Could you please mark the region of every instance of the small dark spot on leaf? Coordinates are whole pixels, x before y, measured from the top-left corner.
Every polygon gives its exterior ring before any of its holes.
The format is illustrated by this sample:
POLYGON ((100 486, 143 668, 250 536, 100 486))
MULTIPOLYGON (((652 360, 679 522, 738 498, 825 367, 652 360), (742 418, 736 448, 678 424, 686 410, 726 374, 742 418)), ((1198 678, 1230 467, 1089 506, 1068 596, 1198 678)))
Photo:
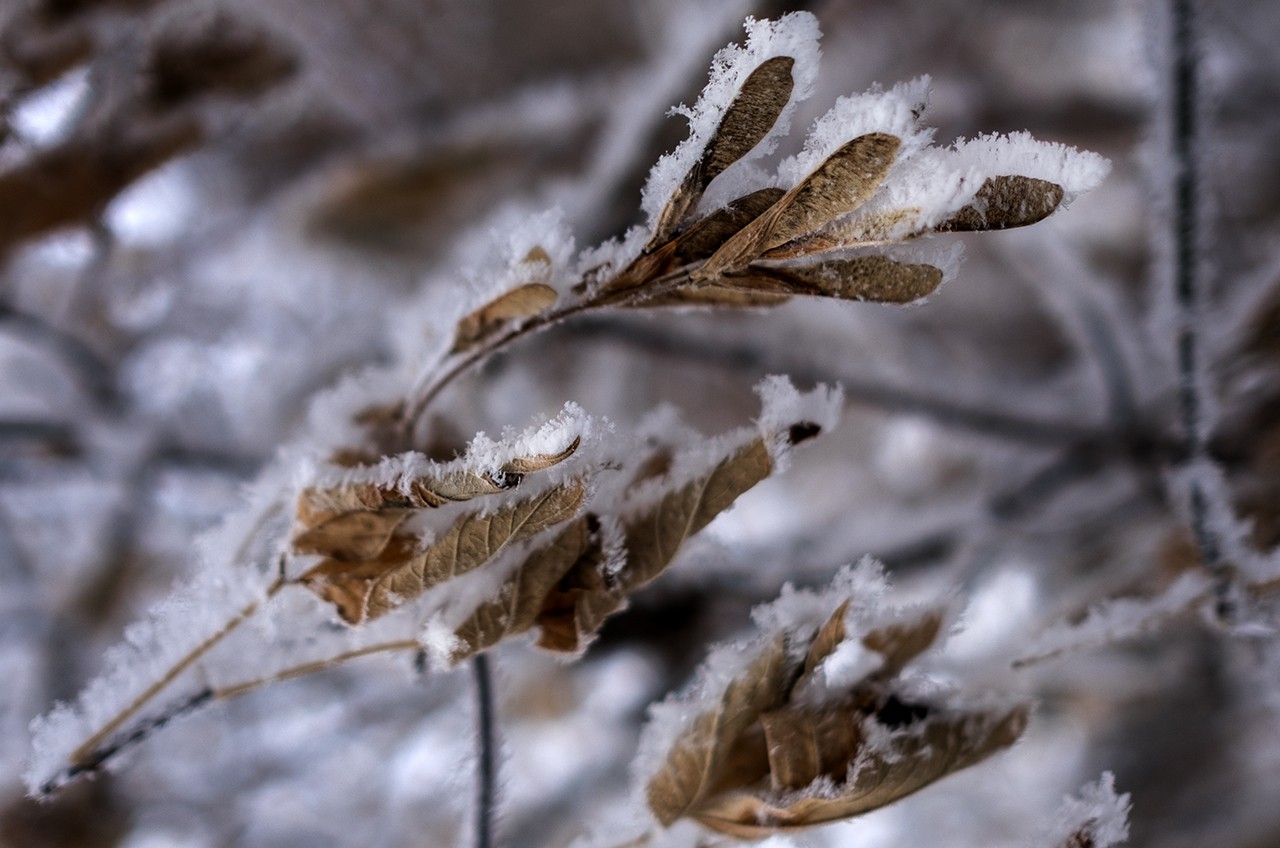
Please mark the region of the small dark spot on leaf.
POLYGON ((794 445, 808 440, 820 434, 821 430, 821 426, 816 423, 807 421, 794 424, 789 428, 788 435, 788 440, 790 444, 794 445))

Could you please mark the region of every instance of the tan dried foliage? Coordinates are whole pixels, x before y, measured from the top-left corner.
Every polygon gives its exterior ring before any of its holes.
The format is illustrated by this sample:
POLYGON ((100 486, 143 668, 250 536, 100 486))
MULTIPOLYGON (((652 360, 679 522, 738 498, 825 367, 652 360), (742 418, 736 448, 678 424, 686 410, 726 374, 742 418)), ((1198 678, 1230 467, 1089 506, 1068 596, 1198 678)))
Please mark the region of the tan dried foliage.
POLYGON ((496 474, 459 471, 433 477, 423 476, 390 484, 359 483, 330 487, 308 487, 300 495, 296 516, 301 528, 293 537, 293 551, 303 554, 317 554, 346 562, 363 561, 376 557, 402 522, 417 509, 432 508, 506 491, 519 484, 524 475, 547 469, 568 459, 579 447, 580 439, 576 438, 563 450, 557 453, 515 458, 504 464, 496 474))
POLYGON ((574 517, 585 499, 585 485, 580 481, 550 488, 544 492, 488 514, 470 513, 457 520, 446 532, 420 551, 416 537, 393 535, 375 558, 359 561, 343 561, 330 557, 303 574, 299 580, 322 598, 334 604, 343 620, 354 625, 379 617, 437 585, 482 566, 511 545, 518 544, 574 517))
POLYGON ((785 669, 785 643, 780 637, 772 641, 744 673, 728 685, 715 708, 699 716, 685 732, 660 770, 652 777, 646 788, 646 798, 651 809, 662 824, 669 825, 678 819, 695 811, 726 774, 729 753, 748 728, 759 720, 761 714, 777 706, 782 699, 785 669))
MULTIPOLYGON (((535 550, 513 571, 495 599, 479 606, 455 631, 459 646, 450 658, 454 663, 491 647, 504 639, 537 628, 539 647, 556 652, 576 652, 592 639, 607 617, 622 607, 631 593, 659 576, 670 564, 682 543, 732 504, 736 498, 772 472, 772 461, 763 439, 757 439, 721 459, 704 474, 661 495, 652 505, 620 518, 626 561, 621 570, 606 572, 599 517, 589 513, 569 522, 551 543, 535 550)), ((669 469, 671 453, 663 446, 644 464, 632 486, 661 477, 669 469)), ((808 425, 802 425, 803 436, 811 436, 808 425)))
POLYGON ((901 304, 920 299, 935 291, 942 281, 942 271, 933 265, 898 262, 880 254, 849 258, 833 259, 811 265, 789 266, 751 265, 743 273, 727 274, 717 281, 717 287, 758 294, 823 296, 847 300, 901 304))
POLYGON ((540 646, 553 650, 576 652, 597 633, 606 618, 621 608, 630 594, 658 577, 671 563, 682 544, 772 471, 772 461, 763 439, 757 439, 724 458, 706 472, 678 488, 667 491, 650 506, 620 517, 626 561, 624 567, 606 580, 594 565, 574 567, 548 599, 548 607, 540 646))
POLYGON ((694 275, 698 280, 708 280, 727 271, 740 269, 766 252, 820 229, 839 216, 854 210, 869 199, 884 180, 896 157, 901 141, 895 136, 884 133, 872 133, 855 138, 841 147, 765 212, 727 241, 694 275))
POLYGON ((664 244, 695 208, 706 188, 714 178, 753 149, 770 131, 790 99, 794 85, 792 74, 794 59, 783 55, 765 61, 750 74, 729 106, 698 161, 690 170, 659 216, 651 244, 664 244))
POLYGON ((533 552, 508 579, 495 599, 480 606, 454 631, 459 643, 450 659, 455 663, 485 650, 506 638, 526 632, 537 624, 542 627, 544 641, 553 640, 560 630, 557 626, 563 619, 549 602, 560 583, 575 566, 589 573, 594 573, 602 558, 598 539, 588 515, 568 523, 551 543, 533 552))
POLYGON ((787 656, 779 637, 767 645, 758 660, 728 686, 716 707, 698 716, 676 742, 646 790, 650 808, 664 826, 686 816, 722 833, 750 839, 843 819, 885 806, 951 773, 972 765, 1014 742, 1026 728, 1027 710, 1023 705, 1005 709, 963 710, 901 701, 892 689, 902 667, 934 641, 944 618, 939 610, 929 610, 913 619, 882 626, 862 636, 863 645, 884 655, 885 666, 843 692, 822 699, 798 698, 823 662, 846 638, 847 601, 840 605, 813 637, 793 671, 776 659, 787 656), (826 781, 822 791, 796 794, 820 780, 826 781), (870 724, 876 725, 875 745, 868 743, 870 724))
POLYGON ((530 318, 543 312, 556 303, 557 295, 555 289, 543 283, 534 282, 523 285, 507 292, 461 319, 456 329, 452 352, 461 352, 474 347, 517 319, 530 318))
POLYGON ((942 232, 958 232, 999 230, 1030 225, 1044 219, 1058 207, 1064 196, 1063 188, 1051 182, 1018 175, 989 177, 978 190, 972 203, 959 210, 948 220, 935 229, 942 232))

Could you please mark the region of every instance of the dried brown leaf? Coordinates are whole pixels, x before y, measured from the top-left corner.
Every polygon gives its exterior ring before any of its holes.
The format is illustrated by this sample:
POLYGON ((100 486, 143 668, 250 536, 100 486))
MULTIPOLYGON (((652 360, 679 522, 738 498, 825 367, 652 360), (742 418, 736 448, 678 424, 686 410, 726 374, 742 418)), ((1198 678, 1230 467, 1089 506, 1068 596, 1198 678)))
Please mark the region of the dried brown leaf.
POLYGON ((854 139, 841 147, 765 212, 740 231, 717 250, 695 274, 698 280, 710 280, 723 273, 744 267, 767 251, 814 232, 839 216, 852 211, 869 199, 884 180, 896 157, 901 141, 895 136, 883 133, 871 133, 854 139))
POLYGON ((774 204, 784 193, 781 189, 767 188, 753 192, 738 199, 698 221, 677 237, 641 255, 626 269, 604 285, 600 293, 609 300, 620 301, 623 305, 645 307, 665 304, 665 298, 650 298, 634 302, 622 299, 624 296, 678 267, 705 259, 712 254, 727 240, 774 204))
POLYGON ((452 351, 456 353, 473 347, 491 336, 514 319, 528 318, 539 314, 554 304, 558 296, 554 288, 537 282, 523 285, 507 292, 461 319, 457 326, 452 351))
POLYGON ((586 490, 581 481, 558 486, 487 515, 472 513, 461 518, 424 550, 418 551, 415 538, 394 535, 376 559, 348 563, 330 558, 308 571, 299 580, 337 606, 341 618, 354 625, 380 616, 438 584, 484 565, 509 546, 528 539, 573 517, 583 502, 586 490))
POLYGON ((807 686, 824 660, 833 653, 846 638, 847 633, 845 618, 851 599, 846 599, 832 614, 816 634, 808 649, 801 674, 795 685, 795 691, 801 691, 807 686))
POLYGON ((541 646, 552 650, 576 651, 594 636, 607 617, 622 607, 631 593, 658 577, 670 564, 683 543, 731 505, 736 498, 769 475, 773 463, 763 439, 757 439, 719 461, 707 473, 663 494, 655 503, 632 514, 621 516, 626 563, 607 584, 597 571, 574 569, 549 600, 541 646))
POLYGON ((848 818, 885 806, 949 774, 972 765, 1015 742, 1026 727, 1027 709, 1021 706, 998 713, 984 712, 934 713, 918 727, 899 732, 890 738, 887 749, 867 752, 848 781, 837 785, 834 794, 804 797, 779 805, 769 792, 746 789, 714 796, 688 810, 688 814, 708 827, 731 836, 750 839, 848 818))
POLYGON ((790 99, 794 84, 791 72, 795 62, 791 57, 779 56, 766 60, 749 75, 725 113, 698 161, 690 170, 659 216, 650 244, 664 244, 694 209, 709 183, 728 167, 751 151, 770 131, 790 99))
POLYGON ((319 521, 293 539, 293 549, 298 553, 324 555, 343 562, 367 560, 376 557, 387 545, 395 531, 412 512, 407 509, 386 509, 378 511, 356 511, 340 513, 319 521))
POLYGON ((1064 189, 1055 183, 1018 175, 989 177, 978 190, 972 202, 959 210, 949 219, 935 228, 942 232, 957 232, 999 230, 1030 225, 1044 219, 1058 207, 1064 196, 1064 189))
POLYGON ((496 475, 465 471, 453 472, 433 477, 419 476, 406 483, 381 484, 361 483, 330 487, 309 487, 302 492, 297 508, 297 519, 302 527, 293 540, 293 551, 303 554, 318 554, 346 562, 367 560, 376 556, 402 522, 416 509, 431 508, 506 491, 517 485, 525 474, 541 471, 563 462, 577 450, 581 439, 576 438, 560 453, 517 457, 504 464, 496 475))
POLYGON ((764 713, 776 707, 783 697, 784 679, 786 669, 784 643, 780 636, 771 642, 742 675, 728 684, 716 708, 697 717, 673 747, 663 765, 646 785, 646 797, 650 808, 662 824, 669 825, 700 805, 725 772, 729 752, 734 750, 739 739, 764 713))
POLYGON ((842 781, 850 765, 855 759, 862 744, 861 716, 845 709, 785 709, 763 714, 760 718, 767 744, 771 785, 774 790, 801 789, 823 776, 842 781))
POLYGON ((942 281, 942 271, 933 265, 902 263, 878 254, 850 258, 834 259, 815 264, 799 266, 778 266, 752 265, 743 273, 727 274, 716 281, 718 286, 746 292, 822 296, 849 300, 888 303, 907 303, 926 296, 935 290, 942 281))
POLYGON ((455 631, 460 647, 455 650, 451 659, 455 663, 489 648, 503 639, 528 631, 538 622, 542 625, 544 638, 551 624, 551 617, 547 613, 548 598, 571 570, 585 565, 594 569, 601 559, 598 538, 592 530, 589 515, 568 523, 551 543, 532 552, 505 583, 498 597, 480 606, 455 631))
POLYGON ((885 678, 896 676, 906 665, 931 646, 940 632, 945 613, 941 610, 928 610, 913 621, 898 622, 875 629, 864 635, 862 641, 865 646, 883 656, 885 662, 875 676, 885 678))

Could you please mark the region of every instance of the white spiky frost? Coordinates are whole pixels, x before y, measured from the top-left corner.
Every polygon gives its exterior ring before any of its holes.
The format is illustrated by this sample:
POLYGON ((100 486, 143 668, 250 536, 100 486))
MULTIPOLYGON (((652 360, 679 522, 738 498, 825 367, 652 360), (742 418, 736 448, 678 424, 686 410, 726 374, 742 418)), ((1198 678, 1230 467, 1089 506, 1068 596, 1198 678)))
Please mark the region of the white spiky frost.
POLYGON ((1107 848, 1127 841, 1129 833, 1128 819, 1130 808, 1130 795, 1116 793, 1114 775, 1105 771, 1099 779, 1082 787, 1078 795, 1066 797, 1054 817, 1054 822, 1035 840, 1034 845, 1066 845, 1073 835, 1083 832, 1091 839, 1086 843, 1094 848, 1107 848))
POLYGON ((794 12, 773 21, 748 18, 744 25, 747 35, 746 45, 731 44, 717 52, 713 60, 708 82, 693 107, 678 106, 671 113, 683 115, 689 120, 689 136, 673 151, 660 158, 651 171, 642 195, 642 208, 652 223, 688 171, 698 160, 744 81, 763 62, 774 57, 788 56, 796 60, 792 70, 794 87, 791 99, 766 137, 733 168, 739 170, 747 169, 751 161, 774 152, 780 138, 786 135, 795 104, 810 96, 815 83, 821 54, 817 44, 821 34, 816 17, 806 12, 794 12))

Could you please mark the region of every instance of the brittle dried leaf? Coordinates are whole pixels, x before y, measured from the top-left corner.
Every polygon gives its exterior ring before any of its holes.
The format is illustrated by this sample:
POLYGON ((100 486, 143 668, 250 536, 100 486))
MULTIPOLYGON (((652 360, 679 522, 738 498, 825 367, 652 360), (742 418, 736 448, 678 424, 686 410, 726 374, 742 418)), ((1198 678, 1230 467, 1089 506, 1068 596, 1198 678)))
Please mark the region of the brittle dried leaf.
POLYGON ((871 133, 856 138, 842 146, 770 208, 725 243, 695 274, 696 279, 709 280, 728 271, 740 269, 766 252, 819 229, 837 217, 852 211, 870 199, 887 175, 896 157, 901 141, 895 136, 884 133, 871 133))
POLYGON ((461 352, 473 347, 491 336, 514 319, 528 318, 539 314, 557 302, 557 292, 551 286, 538 282, 525 284, 507 292, 461 319, 457 325, 452 352, 461 352))
POLYGON ((1057 209, 1064 196, 1064 189, 1055 183, 1019 175, 989 177, 978 190, 972 202, 959 210, 949 219, 935 228, 942 232, 957 232, 999 230, 1030 225, 1042 220, 1057 209))
POLYGON ((854 762, 863 741, 860 716, 845 711, 828 709, 785 709, 763 714, 760 718, 766 740, 771 785, 774 790, 801 789, 823 776, 843 780, 850 763, 854 762))
POLYGON ((697 163, 692 167, 659 216, 651 243, 664 244, 696 206, 709 183, 728 167, 751 151, 771 130, 790 99, 794 85, 792 73, 794 59, 785 55, 767 59, 749 75, 730 104, 697 163))
POLYGON ((763 439, 756 439, 721 460, 706 473, 666 493, 647 508, 621 517, 626 564, 606 583, 598 573, 576 569, 571 571, 548 604, 541 646, 555 651, 576 651, 594 636, 607 617, 622 607, 631 593, 658 577, 669 566, 682 544, 727 508, 743 493, 772 473, 772 460, 763 439))
POLYGON ((346 562, 328 559, 303 574, 300 580, 327 601, 334 602, 342 619, 353 625, 381 616, 439 584, 486 564, 509 545, 517 544, 575 516, 585 497, 585 485, 579 481, 556 487, 486 515, 472 513, 464 516, 421 552, 412 537, 394 536, 376 559, 358 562, 346 562))
POLYGON ((721 777, 729 752, 734 749, 739 738, 765 712, 777 706, 782 696, 786 663, 783 638, 779 637, 770 643, 742 675, 728 685, 715 709, 698 717, 675 744, 662 767, 650 780, 646 788, 646 798, 651 809, 660 822, 667 826, 699 806, 721 777))
POLYGON ((450 659, 455 663, 489 648, 505 638, 528 631, 538 622, 546 633, 550 623, 546 608, 549 596, 570 570, 586 561, 592 567, 600 561, 599 540, 591 528, 590 515, 569 523, 551 543, 532 552, 505 583, 497 598, 478 607, 455 631, 458 645, 450 659))
POLYGON ((821 296, 860 301, 887 303, 908 303, 926 296, 936 290, 943 278, 942 270, 932 265, 898 262, 882 255, 868 255, 849 258, 835 259, 804 266, 781 266, 751 265, 744 273, 724 275, 717 282, 718 286, 746 292, 821 296))
POLYGON ((913 621, 897 622, 872 630, 864 635, 862 641, 865 646, 883 656, 884 662, 876 677, 894 677, 910 662, 931 646, 940 632, 944 617, 942 609, 928 610, 913 621))
POLYGON ((607 295, 609 300, 618 301, 627 306, 647 307, 666 304, 666 296, 633 302, 621 299, 625 295, 678 267, 702 260, 713 254, 723 243, 773 205, 784 193, 780 188, 764 188, 741 197, 698 221, 676 238, 640 256, 625 270, 602 287, 600 295, 607 295))
POLYGON ((832 614, 816 634, 808 649, 801 674, 795 685, 795 690, 800 691, 805 688, 825 659, 833 653, 845 639, 847 634, 845 617, 852 599, 845 599, 832 614))
POLYGON ((468 471, 457 471, 433 477, 419 476, 409 481, 386 484, 359 483, 330 487, 309 487, 302 492, 297 508, 297 520, 303 527, 293 538, 293 551, 304 554, 318 554, 342 561, 368 560, 378 555, 396 529, 415 509, 432 508, 506 491, 518 484, 524 475, 549 468, 562 462, 574 453, 581 444, 577 437, 562 452, 513 458, 492 475, 468 471))
POLYGON ((863 758, 855 763, 848 780, 838 785, 832 795, 801 797, 789 803, 776 804, 768 792, 739 791, 710 798, 689 812, 691 816, 706 826, 737 838, 758 838, 783 831, 799 829, 855 816, 887 805, 955 771, 971 766, 1015 742, 1026 727, 1028 708, 1021 706, 998 712, 956 712, 932 715, 917 727, 894 734, 882 749, 866 752, 863 758))

